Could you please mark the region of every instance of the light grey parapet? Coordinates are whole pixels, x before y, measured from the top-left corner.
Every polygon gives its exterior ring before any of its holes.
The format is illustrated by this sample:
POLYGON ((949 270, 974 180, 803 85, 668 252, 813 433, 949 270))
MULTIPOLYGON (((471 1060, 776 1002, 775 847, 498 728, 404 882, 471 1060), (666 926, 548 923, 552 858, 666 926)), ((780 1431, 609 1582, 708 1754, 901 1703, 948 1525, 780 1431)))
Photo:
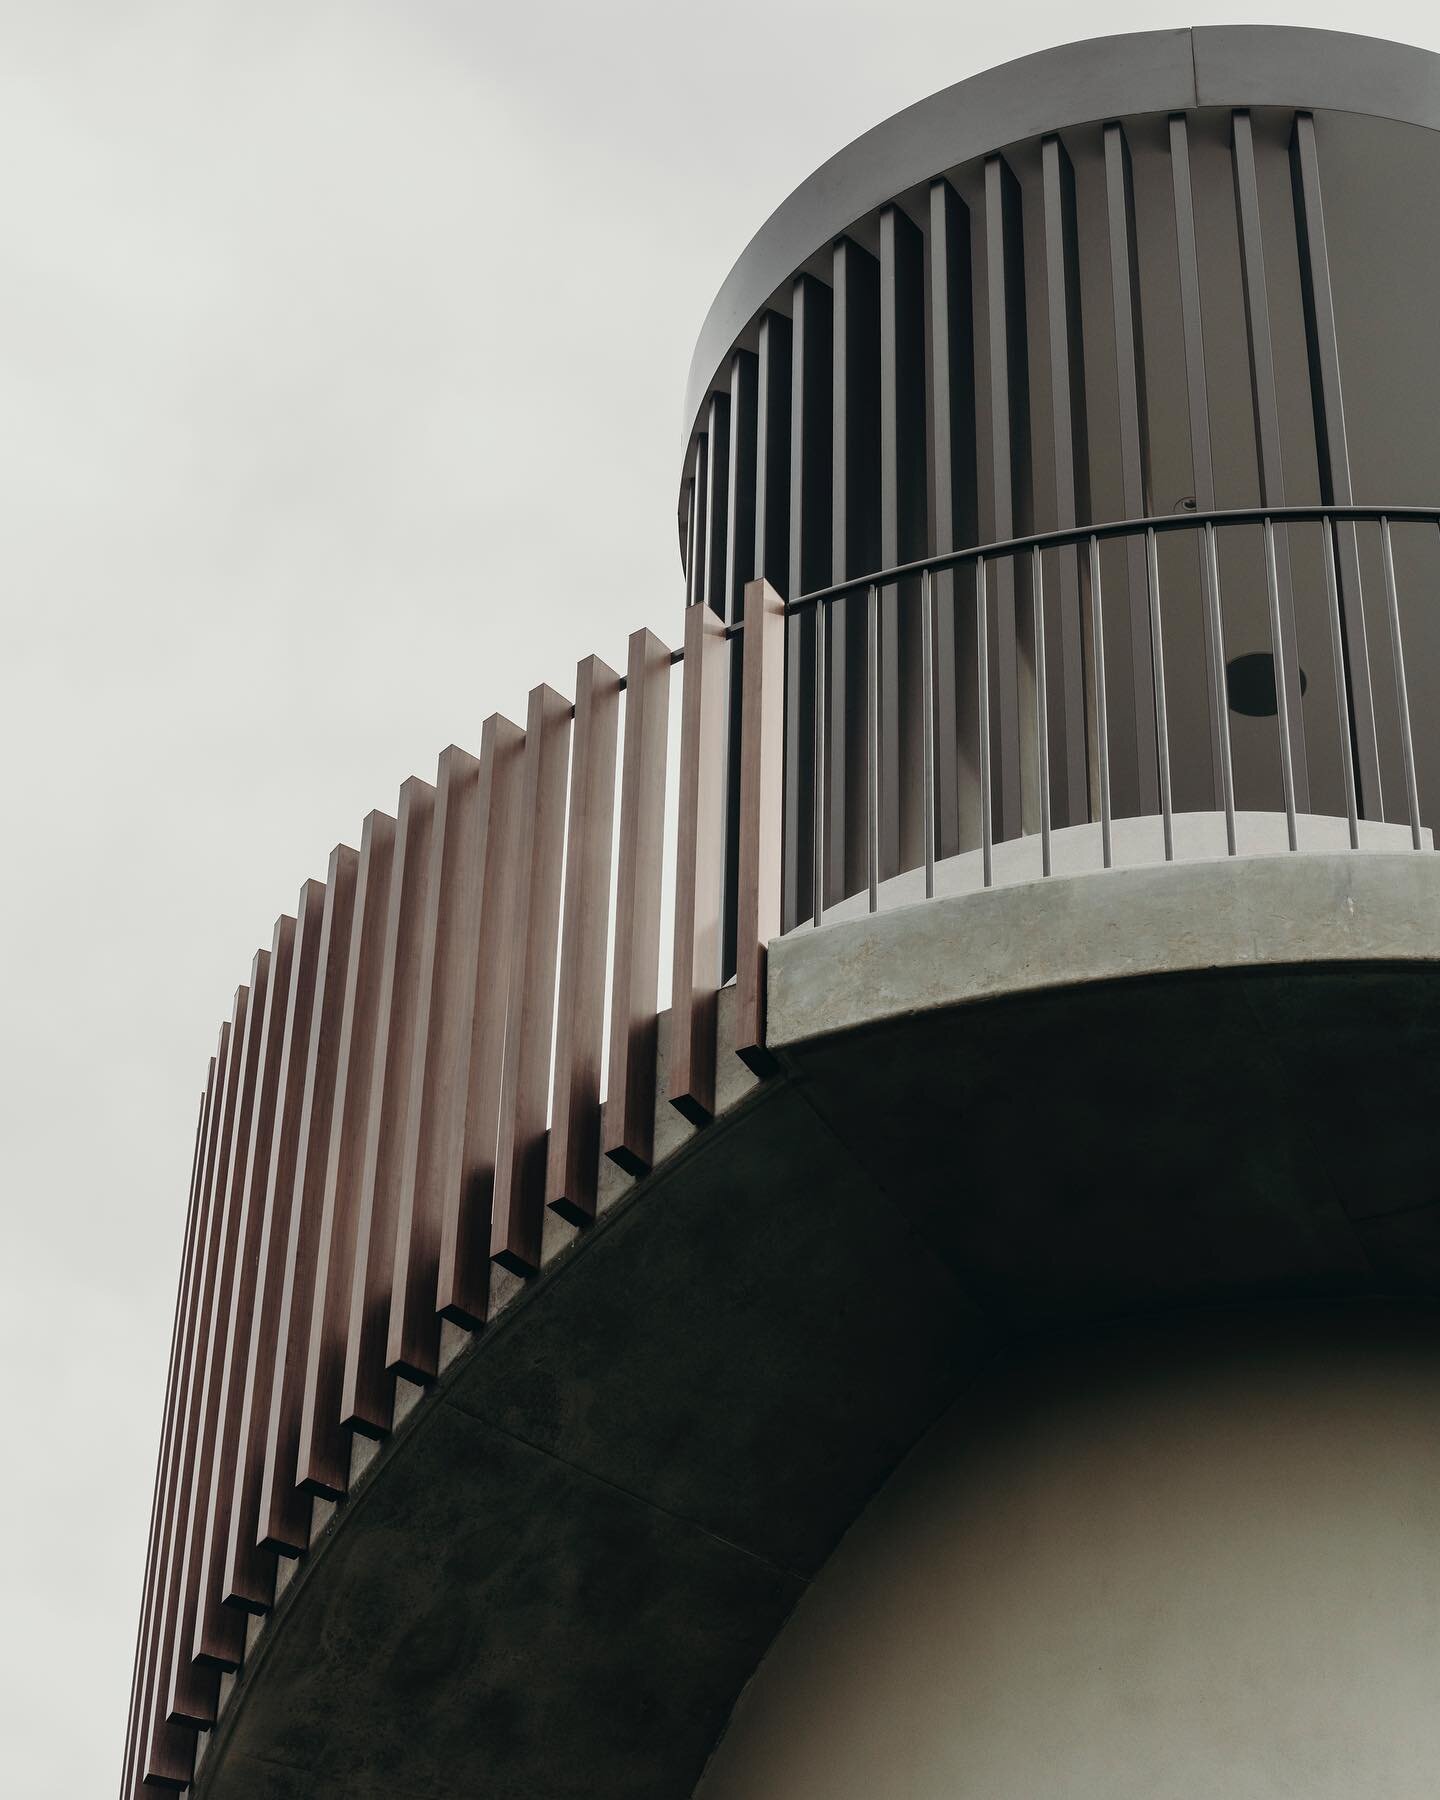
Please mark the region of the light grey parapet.
POLYGON ((1432 852, 1293 854, 1124 870, 1045 880, 925 902, 791 934, 770 946, 768 965, 768 1043, 775 1050, 885 1021, 996 997, 1133 978, 1228 969, 1334 964, 1434 963, 1440 960, 1440 860, 1432 852))

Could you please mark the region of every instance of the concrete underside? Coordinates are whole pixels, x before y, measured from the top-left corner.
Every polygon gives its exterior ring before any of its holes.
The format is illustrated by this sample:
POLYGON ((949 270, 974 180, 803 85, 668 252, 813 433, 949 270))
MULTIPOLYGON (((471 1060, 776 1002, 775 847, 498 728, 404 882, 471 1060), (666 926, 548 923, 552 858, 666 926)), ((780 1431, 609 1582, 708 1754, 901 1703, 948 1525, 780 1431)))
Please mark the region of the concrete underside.
POLYGON ((790 940, 772 950, 772 1035, 783 1068, 675 1154, 511 1305, 409 1417, 311 1553, 260 1638, 202 1765, 196 1791, 210 1800, 473 1795, 492 1800, 679 1800, 691 1793, 742 1686, 848 1527, 932 1423, 1017 1339, 1062 1325, 1185 1306, 1366 1294, 1439 1294, 1440 858, 1315 857, 1089 877, 996 895, 958 899, 790 940))

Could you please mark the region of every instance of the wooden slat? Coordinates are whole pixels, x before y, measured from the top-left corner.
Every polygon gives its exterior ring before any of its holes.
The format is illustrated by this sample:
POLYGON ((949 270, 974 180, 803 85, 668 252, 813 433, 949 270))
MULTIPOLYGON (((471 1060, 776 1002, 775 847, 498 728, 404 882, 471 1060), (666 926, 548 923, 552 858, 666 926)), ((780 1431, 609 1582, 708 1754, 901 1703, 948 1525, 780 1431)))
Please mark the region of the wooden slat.
POLYGON ((471 1329, 483 1324, 489 1304, 489 1242, 516 887, 522 837, 529 824, 520 811, 525 734, 511 721, 494 714, 482 728, 479 861, 481 872, 480 920, 469 996, 468 1037, 460 1049, 468 1070, 456 1163, 441 1175, 444 1196, 436 1296, 438 1314, 471 1329))
MULTIPOLYGON (((793 285, 789 436, 788 579, 782 590, 791 598, 827 584, 830 578, 832 522, 832 298, 830 289, 810 275, 800 275, 793 285)), ((812 916, 814 888, 814 683, 816 614, 811 608, 790 617, 787 632, 785 915, 789 925, 812 916)), ((767 544, 766 561, 756 567, 773 580, 767 544)))
MULTIPOLYGON (((210 1518, 224 1421, 221 1411, 225 1357, 236 1283, 244 1178, 261 1065, 260 1056, 271 953, 261 950, 253 960, 243 1024, 237 1016, 232 1032, 238 1076, 238 1095, 221 1178, 218 1264, 214 1300, 205 1348, 202 1418, 198 1453, 194 1460, 181 1586, 181 1610, 172 1654, 167 1709, 171 1715, 198 1716, 184 1691, 196 1667, 194 1648, 201 1606, 205 1539, 210 1518)), ((228 1633, 226 1667, 238 1666, 244 1643, 244 1617, 230 1609, 219 1609, 221 1616, 211 1629, 228 1633)))
MULTIPOLYGON (((1297 112, 1292 129, 1290 158, 1321 502, 1348 506, 1354 501, 1315 126, 1312 114, 1297 112)), ((1351 715, 1348 725, 1355 762, 1360 817, 1383 819, 1384 812, 1357 530, 1353 521, 1335 527, 1336 560, 1347 684, 1351 715)))
POLYGON ((316 1273, 337 1082, 346 982, 358 871, 358 854, 347 845, 338 845, 330 857, 325 887, 314 1010, 308 1042, 293 1198, 286 1241, 260 1496, 258 1533, 262 1548, 296 1556, 309 1546, 311 1495, 297 1486, 300 1431, 311 1342, 316 1273))
MULTIPOLYGON (((1042 140, 1046 277, 1053 439, 1055 455, 1055 526, 1063 529, 1091 519, 1091 510, 1075 177, 1070 157, 1058 136, 1042 140)), ((1084 645, 1088 642, 1088 567, 1077 546, 1059 551, 1057 593, 1062 678, 1060 714, 1049 721, 1050 737, 1060 754, 1062 777, 1056 794, 1060 824, 1080 824, 1089 818, 1090 768, 1094 758, 1089 739, 1084 645)))
POLYGON ((187 1296, 170 1444, 171 1456, 165 1501, 162 1549, 157 1565, 152 1655, 146 1713, 148 1725, 140 1766, 144 1779, 158 1785, 182 1786, 189 1777, 195 1749, 194 1721, 168 1719, 168 1679, 178 1615, 183 1529, 192 1446, 199 1344, 213 1287, 215 1170, 228 1081, 231 1025, 223 1024, 214 1064, 212 1095, 206 1129, 192 1272, 187 1296))
MULTIPOLYGON (((600 1154, 600 1090, 604 1044, 605 983, 621 683, 617 673, 592 655, 577 668, 558 996, 556 1006, 555 1061, 545 1190, 546 1204, 573 1223, 584 1224, 594 1217, 600 1154)), ((626 707, 633 711, 637 699, 631 683, 626 707)), ((623 915, 617 921, 617 955, 623 915)))
POLYGON ((723 748, 728 650, 721 623, 706 606, 689 606, 685 619, 673 971, 667 1098, 689 1120, 700 1125, 713 1116, 715 1100, 717 1002, 720 977, 720 867, 723 811, 723 748))
POLYGON ((552 1040, 565 814, 565 791, 571 703, 545 685, 532 690, 528 707, 521 804, 527 830, 518 867, 498 1142, 491 1220, 491 1260, 514 1273, 529 1274, 539 1269, 545 1190, 545 1133, 552 1040))
POLYGON ((275 1561, 273 1553, 260 1547, 260 1502, 289 1230, 301 1140, 310 1038, 314 1023, 325 903, 325 884, 307 879, 300 891, 291 975, 291 987, 259 1246, 259 1262, 249 1336, 234 1496, 225 1561, 224 1596, 226 1603, 262 1613, 273 1603, 275 1561))
MULTIPOLYGON (((1112 122, 1103 129, 1112 308, 1119 406, 1119 438, 1124 516, 1145 517, 1151 509, 1150 454, 1132 160, 1123 126, 1112 122)), ((1132 744, 1111 743, 1111 767, 1116 780, 1118 810, 1152 815, 1159 810, 1156 722, 1145 539, 1140 534, 1125 541, 1132 680, 1111 697, 1134 708, 1132 744)))
MULTIPOLYGON (((838 581, 880 568, 879 472, 879 266, 874 256, 844 237, 833 246, 832 580, 838 581)), ((866 773, 864 732, 859 726, 865 690, 867 597, 863 592, 830 606, 828 703, 829 815, 824 829, 830 888, 835 899, 858 889, 865 880, 865 831, 866 773)))
POLYGON ((334 1499, 344 1494, 348 1485, 350 1438, 341 1424, 341 1397, 368 1116, 371 1095, 396 823, 389 815, 372 811, 363 823, 338 1046, 332 1124, 326 1159, 297 1467, 297 1481, 311 1493, 334 1499))
POLYGON ((341 1401, 341 1425, 371 1436, 384 1436, 392 1426, 394 1380, 385 1367, 394 1267, 396 1220, 410 1093, 436 795, 432 785, 412 776, 401 786, 385 937, 362 1170, 341 1401))
POLYGON ((183 1360, 183 1328, 195 1262, 201 1179, 206 1128, 213 1098, 215 1066, 213 1057, 208 1063, 207 1080, 201 1095, 192 1160, 192 1171, 172 1327, 171 1346, 153 1486, 150 1531, 137 1636, 123 1771, 124 1790, 128 1794, 138 1789, 141 1772, 138 1765, 145 1748, 155 1674, 155 1646, 156 1580, 164 1545, 164 1509, 172 1447, 176 1389, 183 1360))
MULTIPOLYGON (((880 214, 880 555, 885 567, 925 556, 928 546, 927 497, 924 243, 920 231, 903 210, 890 204, 880 214)), ((917 864, 923 856, 922 661, 918 581, 882 589, 880 620, 879 822, 881 878, 917 864)))
POLYGON ((259 1055, 258 1083, 241 1181, 235 1272, 226 1328, 219 1408, 220 1431, 201 1547, 201 1569, 193 1655, 223 1668, 237 1667, 243 1643, 243 1617, 223 1604, 226 1553, 239 1468, 242 1403, 259 1266, 261 1236, 291 992, 295 920, 287 914, 276 921, 270 954, 259 1055))
POLYGON ((442 1226, 449 1179, 458 1178, 458 1151, 463 1127, 475 960, 481 926, 482 760, 452 745, 439 758, 429 876, 418 981, 412 1067, 396 1215, 393 1292, 388 1319, 385 1360, 389 1371, 426 1383, 438 1373, 439 1333, 436 1292, 442 1226))
MULTIPOLYGON (((217 1161, 214 1236, 215 1258, 200 1365, 196 1430, 190 1461, 189 1489, 182 1532, 178 1614, 169 1667, 167 1713, 170 1718, 204 1725, 213 1719, 219 1684, 213 1665, 197 1665, 192 1656, 200 1598, 201 1542, 208 1517, 219 1430, 223 1359, 233 1295, 241 1191, 254 1099, 269 957, 260 951, 252 964, 250 987, 238 990, 232 1022, 231 1059, 217 1161)), ((231 1639, 237 1659, 243 1646, 243 1621, 235 1616, 231 1639)))
MULTIPOLYGON (((1269 307, 1258 177, 1250 112, 1241 109, 1232 114, 1232 144, 1252 399, 1262 506, 1285 505, 1283 452, 1269 307)), ((1298 700, 1301 690, 1288 533, 1282 530, 1273 535, 1282 644, 1275 648, 1281 660, 1287 694, 1297 697, 1290 711, 1290 745, 1296 809, 1309 810, 1309 792, 1302 709, 1298 700)))
POLYGON ((613 977, 610 1025, 608 1090, 604 1114, 604 1154, 635 1176, 645 1173, 652 1161, 657 1078, 658 973, 671 658, 669 648, 647 630, 639 630, 629 639, 613 977))
MULTIPOLYGON (((755 468, 758 394, 758 359, 750 351, 738 350, 731 357, 728 436, 730 464, 727 484, 728 520, 726 537, 724 618, 732 624, 742 616, 744 588, 754 571, 755 468)), ((734 968, 738 901, 740 643, 733 642, 727 746, 725 866, 722 879, 726 905, 722 928, 722 966, 727 972, 734 968)))
MULTIPOLYGON (((995 155, 985 162, 987 291, 988 297, 992 467, 995 540, 1007 539, 1029 530, 1032 518, 1029 415, 1029 382, 1021 189, 1006 159, 995 155)), ((1029 659, 1029 605, 1017 608, 1015 570, 1010 558, 995 562, 990 589, 995 625, 999 791, 996 812, 996 837, 1012 838, 1038 823, 1032 757, 1023 754, 1025 729, 1033 716, 1033 664, 1029 659)))
POLYGON ((780 823, 782 809, 784 601, 770 584, 758 580, 747 585, 745 610, 740 863, 740 925, 738 943, 735 1050, 759 1074, 771 1067, 765 1048, 766 945, 779 934, 781 921, 780 823))

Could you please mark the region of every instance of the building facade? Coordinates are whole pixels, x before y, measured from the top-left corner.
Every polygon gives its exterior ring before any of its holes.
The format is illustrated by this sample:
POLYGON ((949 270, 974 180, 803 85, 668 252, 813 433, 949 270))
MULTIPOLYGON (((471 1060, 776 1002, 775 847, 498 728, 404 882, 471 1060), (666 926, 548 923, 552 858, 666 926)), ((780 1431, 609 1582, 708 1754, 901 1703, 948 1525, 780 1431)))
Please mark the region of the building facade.
POLYGON ((276 925, 221 1029, 199 1114, 121 1794, 810 1798, 1428 1794, 1440 1744, 1439 1320, 1440 871, 1431 839, 1440 788, 1440 364, 1430 346, 1440 285, 1440 57, 1338 33, 1234 27, 1141 34, 1050 50, 935 94, 840 151, 775 212, 733 268, 702 327, 687 386, 678 514, 686 606, 673 646, 637 631, 620 672, 596 657, 403 787, 276 925))

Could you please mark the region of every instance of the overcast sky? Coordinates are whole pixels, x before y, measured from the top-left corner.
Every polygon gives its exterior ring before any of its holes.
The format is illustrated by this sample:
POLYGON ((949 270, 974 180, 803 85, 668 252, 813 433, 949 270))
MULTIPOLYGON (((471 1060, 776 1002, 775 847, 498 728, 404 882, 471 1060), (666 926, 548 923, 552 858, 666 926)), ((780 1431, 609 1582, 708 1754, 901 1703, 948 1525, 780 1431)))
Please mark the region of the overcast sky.
POLYGON ((1324 4, 968 7, 951 0, 612 0, 612 4, 481 0, 0 0, 0 715, 9 853, 0 894, 7 959, 0 1017, 0 1340, 8 1379, 1 1502, 0 1789, 31 1800, 109 1793, 116 1787, 197 1096, 218 1025, 255 949, 330 851, 451 740, 476 748, 481 718, 497 708, 518 718, 536 680, 567 688, 583 653, 620 659, 628 630, 647 623, 675 642, 682 600, 674 521, 682 387, 694 338, 715 288, 755 227, 814 165, 891 111, 988 65, 1078 35, 1245 17, 1369 30, 1440 48, 1431 8, 1324 4))

